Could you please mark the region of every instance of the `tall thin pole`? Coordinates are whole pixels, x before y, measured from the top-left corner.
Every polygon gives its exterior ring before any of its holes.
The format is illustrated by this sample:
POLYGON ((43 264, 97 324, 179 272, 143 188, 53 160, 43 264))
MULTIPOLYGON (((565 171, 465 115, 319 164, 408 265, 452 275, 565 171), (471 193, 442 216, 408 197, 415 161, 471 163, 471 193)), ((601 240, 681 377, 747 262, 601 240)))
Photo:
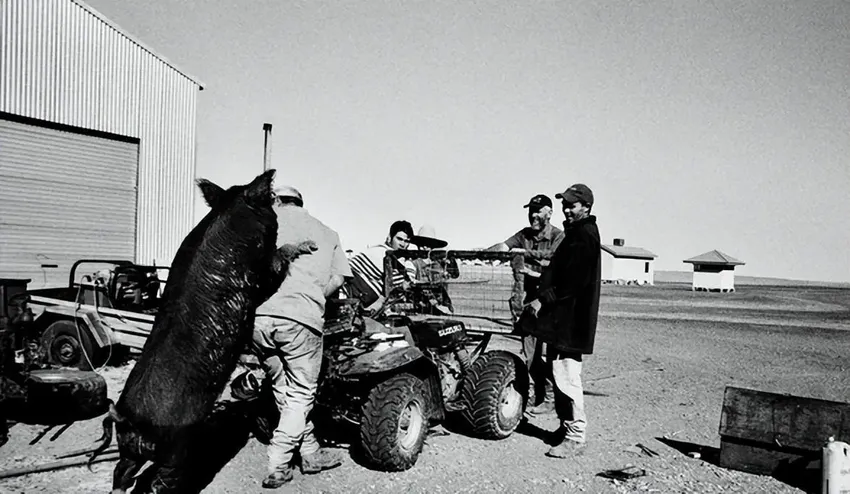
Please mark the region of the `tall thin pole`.
POLYGON ((264 139, 264 171, 268 171, 271 167, 271 141, 272 123, 263 123, 264 139))

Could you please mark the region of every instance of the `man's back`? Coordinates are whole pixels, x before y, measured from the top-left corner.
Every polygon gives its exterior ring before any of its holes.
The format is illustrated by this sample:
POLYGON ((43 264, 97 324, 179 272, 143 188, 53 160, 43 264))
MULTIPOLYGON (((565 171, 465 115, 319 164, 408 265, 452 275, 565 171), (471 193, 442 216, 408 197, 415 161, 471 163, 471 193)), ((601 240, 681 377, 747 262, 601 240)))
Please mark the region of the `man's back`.
POLYGON ((277 293, 257 309, 257 315, 268 315, 289 318, 319 331, 322 329, 325 303, 324 289, 333 275, 351 276, 351 272, 337 233, 300 207, 292 206, 279 206, 275 208, 279 224, 277 245, 294 244, 308 240, 315 242, 318 248, 314 253, 299 257, 289 265, 288 274, 277 293))

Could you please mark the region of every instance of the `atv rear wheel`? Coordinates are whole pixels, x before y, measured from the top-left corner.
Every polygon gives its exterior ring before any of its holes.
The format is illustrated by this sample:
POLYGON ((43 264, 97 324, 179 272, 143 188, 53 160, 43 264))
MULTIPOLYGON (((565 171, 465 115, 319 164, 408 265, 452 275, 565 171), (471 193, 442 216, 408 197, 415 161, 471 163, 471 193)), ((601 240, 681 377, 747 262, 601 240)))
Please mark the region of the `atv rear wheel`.
POLYGON ((463 420, 477 436, 488 439, 502 439, 508 437, 517 427, 522 419, 525 402, 525 398, 517 382, 516 358, 511 353, 503 351, 493 351, 484 354, 475 360, 464 381, 460 396, 466 403, 466 407, 461 413, 463 420))
POLYGON ((367 460, 376 468, 386 471, 400 471, 407 470, 415 464, 422 449, 428 428, 427 405, 427 391, 423 381, 407 372, 392 377, 372 388, 362 407, 362 416, 360 428, 361 445, 367 460))

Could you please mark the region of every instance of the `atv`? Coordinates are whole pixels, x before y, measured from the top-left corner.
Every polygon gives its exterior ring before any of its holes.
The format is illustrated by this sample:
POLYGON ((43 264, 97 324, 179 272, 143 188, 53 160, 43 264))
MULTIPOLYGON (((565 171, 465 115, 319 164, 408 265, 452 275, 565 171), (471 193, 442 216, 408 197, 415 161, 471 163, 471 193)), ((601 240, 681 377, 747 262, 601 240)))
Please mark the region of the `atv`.
POLYGON ((325 336, 326 371, 317 396, 317 404, 335 418, 359 426, 360 450, 369 464, 380 470, 401 471, 411 468, 416 462, 430 427, 453 416, 474 436, 489 439, 507 438, 522 420, 526 398, 522 391, 528 389, 524 364, 519 357, 504 351, 485 351, 490 337, 486 336, 470 351, 471 340, 462 322, 428 317, 396 315, 380 321, 364 316, 352 326, 352 330, 325 336))

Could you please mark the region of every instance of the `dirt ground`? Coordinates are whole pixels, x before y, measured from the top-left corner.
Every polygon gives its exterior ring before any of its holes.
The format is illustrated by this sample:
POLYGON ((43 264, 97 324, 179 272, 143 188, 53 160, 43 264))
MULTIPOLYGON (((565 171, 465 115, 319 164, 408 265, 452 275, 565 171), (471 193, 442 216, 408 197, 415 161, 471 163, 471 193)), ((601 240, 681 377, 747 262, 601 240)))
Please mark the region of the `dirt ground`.
MULTIPOLYGON (((554 416, 535 417, 504 441, 487 441, 470 438, 458 430, 430 436, 416 466, 403 473, 385 473, 369 470, 347 454, 342 467, 310 477, 297 473, 293 482, 278 492, 388 492, 437 493, 485 492, 700 493, 706 492, 777 493, 804 492, 798 488, 775 479, 716 467, 720 439, 718 431, 724 388, 729 385, 839 401, 850 400, 850 290, 748 288, 732 294, 692 293, 681 285, 662 287, 604 286, 596 353, 586 358, 583 375, 589 423, 587 449, 580 455, 563 461, 545 457, 547 434, 558 426, 554 416), (647 474, 627 481, 612 481, 598 475, 605 471, 633 465, 647 474), (640 450, 639 444, 659 454, 651 457, 640 450)), ((13 425, 10 442, 0 449, 0 470, 44 463, 65 452, 90 446, 100 433, 99 419, 75 424, 51 442, 52 431, 33 445, 29 445, 45 427, 13 425)), ((0 480, 0 492, 88 493, 109 491, 113 461, 94 464, 93 473, 79 467, 0 480)), ((218 493, 267 492, 259 486, 265 472, 265 447, 252 438, 209 484, 205 492, 218 493)), ((104 369, 111 397, 117 397, 129 367, 104 369)), ((502 338, 494 345, 519 352, 517 341, 502 338)))

